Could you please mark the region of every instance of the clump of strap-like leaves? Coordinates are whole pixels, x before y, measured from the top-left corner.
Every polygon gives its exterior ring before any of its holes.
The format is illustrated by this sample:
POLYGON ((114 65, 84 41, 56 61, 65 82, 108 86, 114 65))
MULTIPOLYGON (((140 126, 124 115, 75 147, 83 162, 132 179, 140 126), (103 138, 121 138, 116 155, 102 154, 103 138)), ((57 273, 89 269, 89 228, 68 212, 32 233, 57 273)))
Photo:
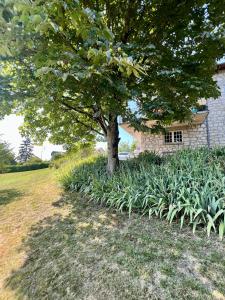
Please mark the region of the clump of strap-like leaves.
POLYGON ((191 224, 194 233, 197 227, 205 227, 208 235, 213 231, 218 232, 221 240, 225 231, 225 173, 224 168, 225 148, 211 151, 206 149, 179 152, 167 158, 161 158, 154 154, 150 153, 142 155, 138 158, 123 163, 121 170, 111 177, 107 177, 105 170, 105 158, 99 158, 95 161, 88 162, 74 169, 72 173, 63 177, 62 181, 65 188, 73 191, 85 193, 93 200, 110 206, 122 211, 128 211, 129 215, 133 212, 138 212, 146 214, 150 216, 155 215, 161 218, 165 218, 170 222, 179 220, 181 229, 184 224, 191 224))

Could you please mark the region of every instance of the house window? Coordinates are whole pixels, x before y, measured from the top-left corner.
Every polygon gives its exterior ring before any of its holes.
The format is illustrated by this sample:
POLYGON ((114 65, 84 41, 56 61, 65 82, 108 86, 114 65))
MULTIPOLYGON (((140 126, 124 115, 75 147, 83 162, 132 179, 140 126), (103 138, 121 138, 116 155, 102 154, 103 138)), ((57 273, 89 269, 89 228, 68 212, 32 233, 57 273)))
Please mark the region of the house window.
POLYGON ((165 143, 172 143, 172 132, 169 132, 165 134, 165 143))
POLYGON ((165 135, 165 142, 166 144, 175 143, 182 143, 182 131, 175 131, 171 132, 167 132, 165 135))
POLYGON ((182 143, 182 131, 175 131, 174 134, 174 143, 182 143))

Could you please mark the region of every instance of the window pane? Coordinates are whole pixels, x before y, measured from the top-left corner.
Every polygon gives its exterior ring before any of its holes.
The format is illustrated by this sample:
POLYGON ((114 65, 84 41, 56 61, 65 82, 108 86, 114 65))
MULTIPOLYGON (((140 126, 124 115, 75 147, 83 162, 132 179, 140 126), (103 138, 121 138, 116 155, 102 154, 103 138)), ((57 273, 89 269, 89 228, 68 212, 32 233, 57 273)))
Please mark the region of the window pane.
POLYGON ((182 131, 177 131, 175 132, 174 133, 174 142, 177 143, 181 143, 182 141, 182 131))
POLYGON ((172 143, 172 132, 169 132, 165 134, 165 143, 172 143))

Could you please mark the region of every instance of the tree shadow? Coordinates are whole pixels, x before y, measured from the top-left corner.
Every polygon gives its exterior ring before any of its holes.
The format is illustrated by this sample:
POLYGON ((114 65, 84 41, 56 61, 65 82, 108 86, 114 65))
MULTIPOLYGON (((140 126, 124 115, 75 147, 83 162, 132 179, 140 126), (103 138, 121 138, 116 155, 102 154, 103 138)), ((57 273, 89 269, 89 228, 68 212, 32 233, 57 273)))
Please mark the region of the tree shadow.
MULTIPOLYGON (((86 295, 92 292, 92 286, 85 285, 92 282, 92 273, 98 272, 98 264, 101 263, 105 241, 109 232, 111 232, 117 223, 115 214, 94 204, 90 203, 84 199, 76 199, 77 195, 69 195, 69 197, 63 197, 52 205, 63 208, 66 205, 71 205, 71 212, 65 217, 59 214, 45 218, 32 227, 29 235, 23 243, 21 250, 26 252, 26 260, 21 268, 14 271, 10 277, 6 281, 6 286, 16 291, 17 295, 23 299, 86 299, 86 295)), ((103 292, 103 297, 98 299, 107 299, 107 289, 103 292)), ((102 273, 105 267, 100 269, 102 273)), ((109 251, 113 251, 110 246, 109 251)))
MULTIPOLYGON (((205 244, 199 244, 199 239, 189 236, 185 233, 178 233, 177 229, 172 231, 170 225, 160 220, 149 222, 148 218, 144 218, 137 215, 129 219, 127 215, 117 214, 113 211, 90 202, 76 194, 69 194, 53 204, 58 207, 70 206, 70 211, 67 216, 55 215, 44 219, 31 228, 31 232, 24 242, 21 250, 26 250, 26 259, 23 265, 12 273, 5 285, 15 291, 19 299, 28 299, 33 300, 52 299, 100 299, 166 299, 165 293, 176 293, 175 289, 162 288, 161 284, 161 270, 167 271, 168 287, 172 286, 175 280, 178 287, 177 294, 183 287, 185 275, 176 276, 176 268, 182 258, 183 253, 187 247, 193 247, 194 254, 198 245, 199 251, 203 251, 205 244)), ((193 291, 207 296, 208 290, 201 286, 196 284, 193 291)), ((215 250, 214 245, 207 244, 207 253, 215 250)), ((186 292, 191 300, 193 286, 186 292)), ((181 299, 179 295, 171 295, 172 299, 181 299)), ((162 275, 164 282, 166 276, 162 275)))
POLYGON ((17 198, 23 195, 24 194, 19 191, 20 190, 13 189, 3 189, 5 190, 0 190, 0 205, 5 205, 14 201, 18 199, 17 198))

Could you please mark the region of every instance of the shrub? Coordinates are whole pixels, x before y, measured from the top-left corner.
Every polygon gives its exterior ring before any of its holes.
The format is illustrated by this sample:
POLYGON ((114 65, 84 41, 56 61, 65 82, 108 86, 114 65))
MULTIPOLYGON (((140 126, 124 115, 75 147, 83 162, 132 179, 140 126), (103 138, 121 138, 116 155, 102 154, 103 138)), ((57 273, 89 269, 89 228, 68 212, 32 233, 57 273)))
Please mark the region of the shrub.
POLYGON ((66 169, 70 168, 79 164, 80 160, 84 161, 82 160, 85 158, 93 156, 96 156, 95 150, 92 149, 92 147, 84 147, 86 148, 77 149, 79 150, 76 149, 72 151, 66 152, 57 156, 54 156, 50 163, 50 167, 57 169, 61 169, 66 167, 66 169))
POLYGON ((121 211, 126 210, 130 214, 134 211, 150 215, 155 215, 161 218, 165 218, 170 222, 176 220, 180 222, 181 229, 185 223, 191 225, 194 233, 198 226, 205 227, 209 236, 212 230, 219 233, 221 240, 225 230, 225 175, 224 170, 225 152, 225 148, 211 150, 206 149, 192 150, 182 150, 173 155, 162 158, 153 153, 145 153, 132 160, 121 162, 121 169, 110 178, 105 171, 106 159, 99 157, 75 167, 71 173, 62 179, 65 189, 85 193, 92 199, 99 202, 116 208, 121 211))
MULTIPOLYGON (((93 155, 86 158, 80 158, 72 159, 72 156, 70 156, 70 160, 68 160, 62 165, 61 166, 58 172, 59 179, 66 190, 70 190, 73 184, 74 176, 72 175, 73 171, 73 170, 78 169, 86 168, 88 175, 88 170, 91 166, 95 166, 99 158, 98 156, 94 155, 93 155)), ((86 178, 84 173, 81 172, 79 179, 78 179, 80 182, 86 178)))
POLYGON ((27 165, 30 164, 38 164, 43 162, 43 160, 38 157, 32 156, 34 157, 32 157, 28 160, 27 161, 25 164, 27 165))
POLYGON ((19 172, 35 170, 46 168, 50 167, 49 166, 49 162, 43 162, 39 163, 35 163, 31 164, 31 163, 26 164, 10 165, 6 167, 5 168, 2 173, 6 173, 19 172))

